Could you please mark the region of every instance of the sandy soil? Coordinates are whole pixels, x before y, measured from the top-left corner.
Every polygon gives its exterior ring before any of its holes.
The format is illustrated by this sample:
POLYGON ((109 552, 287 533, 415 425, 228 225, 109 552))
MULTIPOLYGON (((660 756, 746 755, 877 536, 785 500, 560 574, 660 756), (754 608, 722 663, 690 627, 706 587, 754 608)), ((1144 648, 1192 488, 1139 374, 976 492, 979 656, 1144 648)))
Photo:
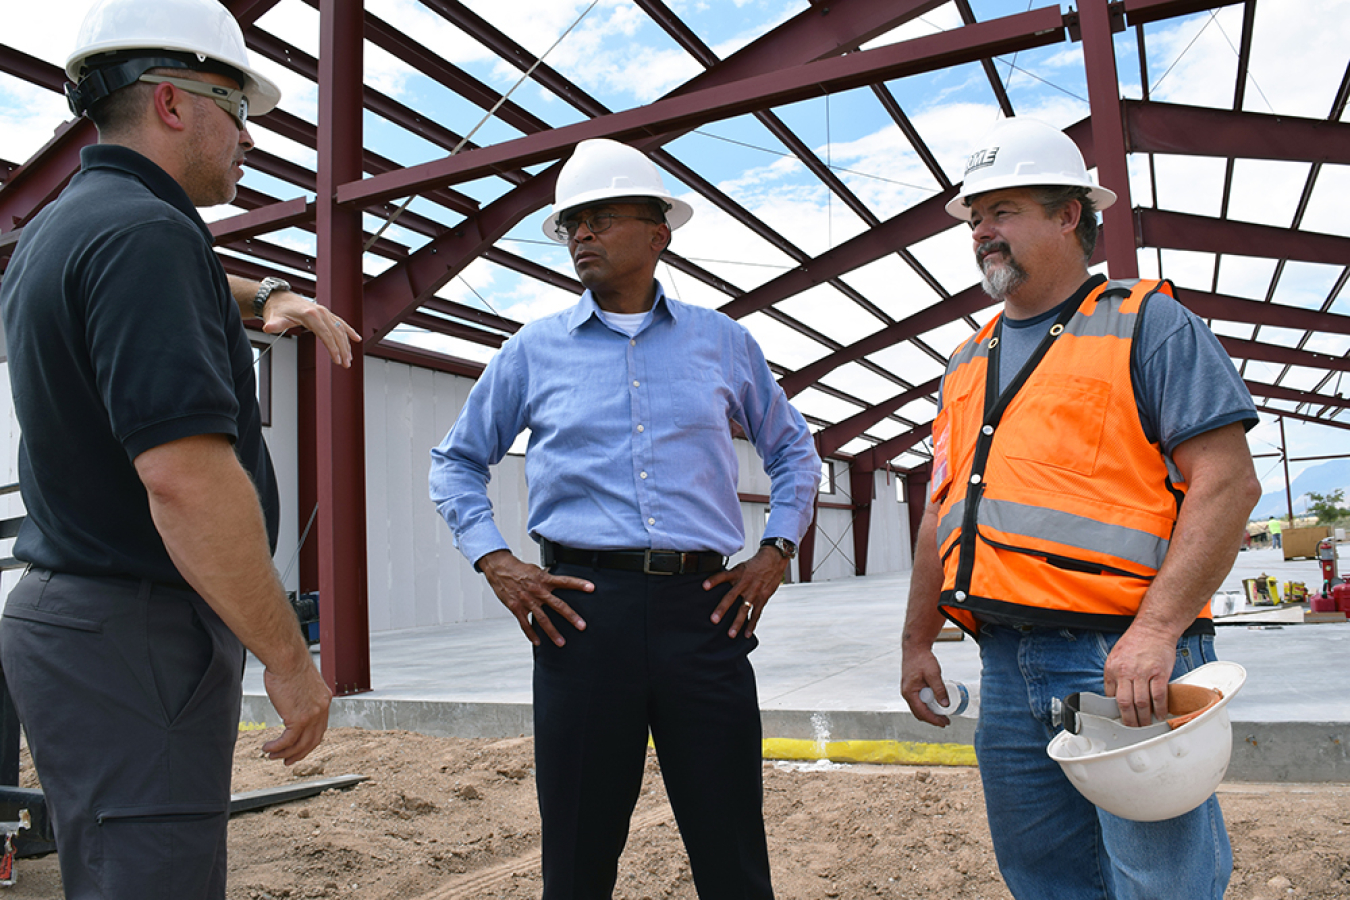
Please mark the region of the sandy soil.
MULTIPOLYGON (((532 740, 525 738, 498 741, 431 738, 409 733, 336 729, 310 759, 289 770, 259 757, 257 748, 275 732, 243 733, 236 753, 235 792, 351 773, 367 775, 368 782, 233 818, 229 900, 359 897, 363 900, 521 900, 540 896, 538 823, 532 775, 532 740)), ((783 900, 831 898, 1007 898, 990 847, 978 777, 975 769, 765 763, 765 806, 777 896, 783 900)), ((1236 868, 1228 897, 1237 900, 1350 897, 1350 785, 1225 785, 1222 800, 1234 845, 1236 868)), ((614 896, 623 900, 694 900, 696 896, 653 754, 614 896)), ((0 890, 0 898, 60 898, 55 857, 19 861, 17 885, 0 890)))

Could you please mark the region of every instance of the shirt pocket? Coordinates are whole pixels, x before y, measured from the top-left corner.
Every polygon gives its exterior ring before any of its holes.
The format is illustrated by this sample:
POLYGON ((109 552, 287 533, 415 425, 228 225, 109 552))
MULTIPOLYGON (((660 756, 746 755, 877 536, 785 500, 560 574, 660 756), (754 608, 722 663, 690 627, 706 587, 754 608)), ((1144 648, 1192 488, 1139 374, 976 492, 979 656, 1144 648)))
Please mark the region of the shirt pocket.
POLYGON ((715 365, 703 365, 681 362, 670 364, 668 371, 668 385, 672 418, 676 426, 682 429, 728 431, 733 410, 733 393, 723 372, 715 365))
POLYGON ((1101 447, 1111 386, 1107 381, 1083 376, 1064 375, 1052 382, 1038 381, 1024 385, 1003 421, 1015 421, 1019 427, 1008 429, 1006 423, 996 437, 1006 458, 1059 468, 1086 476, 1093 474, 1101 447))

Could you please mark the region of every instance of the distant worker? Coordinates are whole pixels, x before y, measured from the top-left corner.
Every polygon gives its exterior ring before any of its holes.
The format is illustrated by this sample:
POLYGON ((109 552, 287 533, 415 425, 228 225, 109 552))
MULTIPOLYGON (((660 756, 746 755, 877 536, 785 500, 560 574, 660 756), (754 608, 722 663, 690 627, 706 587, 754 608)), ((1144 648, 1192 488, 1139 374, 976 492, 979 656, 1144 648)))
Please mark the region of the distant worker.
POLYGON ((1115 194, 1094 184, 1073 141, 1047 124, 1019 118, 1002 122, 969 159, 963 186, 946 210, 969 224, 984 288, 1003 310, 951 356, 935 422, 931 497, 919 531, 903 642, 902 693, 915 716, 937 726, 949 724, 918 698, 924 686, 947 700, 933 644, 946 616, 977 637, 983 665, 976 749, 997 861, 1011 892, 1020 900, 1096 898, 1220 898, 1231 874, 1232 855, 1217 800, 1213 796, 1191 813, 1159 822, 1131 822, 1097 808, 1077 792, 1045 750, 1053 735, 1052 702, 1079 691, 1114 696, 1126 726, 1165 718, 1168 681, 1215 658, 1208 601, 1234 562, 1250 510, 1261 493, 1243 433, 1258 420, 1251 399, 1228 357, 1204 325, 1175 301, 1168 281, 1112 282, 1087 272, 1097 236, 1096 211, 1114 203, 1115 194))
POLYGON ((534 645, 534 717, 545 900, 610 898, 640 785, 650 730, 700 899, 772 897, 762 810, 762 736, 754 675, 748 657, 758 642, 752 635, 812 519, 821 467, 808 426, 778 386, 750 332, 721 313, 673 300, 654 277, 659 257, 693 209, 667 191, 655 166, 636 149, 608 140, 583 141, 558 175, 555 204, 543 230, 566 244, 585 292, 572 308, 524 326, 491 360, 445 441, 432 451, 431 494, 463 554, 480 570, 534 645), (540 545, 542 568, 516 559, 496 526, 486 492, 489 472, 526 428, 530 534, 540 545), (771 478, 770 512, 758 553, 729 570, 724 565, 744 544, 734 427, 749 435, 771 478))
POLYGON ((82 150, 80 170, 61 194, 25 226, 0 287, 15 411, 20 425, 19 478, 27 514, 12 551, 30 566, 8 598, 0 631, 0 656, 52 817, 64 891, 68 898, 218 900, 225 897, 227 828, 245 646, 263 663, 265 687, 286 728, 263 751, 290 764, 306 756, 325 735, 331 694, 311 658, 272 562, 280 516, 276 478, 263 440, 252 349, 241 319, 258 315, 272 333, 294 324, 313 329, 338 363, 349 364, 353 333, 341 319, 270 282, 230 281, 212 250, 212 234, 195 209, 233 201, 244 155, 253 145, 246 116, 270 111, 280 99, 276 86, 250 68, 240 27, 215 0, 104 0, 89 10, 66 68, 71 109, 93 119, 100 141, 82 150))
POLYGON ((1275 549, 1282 549, 1282 532, 1283 524, 1281 519, 1277 517, 1272 517, 1268 523, 1268 532, 1271 538, 1272 546, 1275 549))

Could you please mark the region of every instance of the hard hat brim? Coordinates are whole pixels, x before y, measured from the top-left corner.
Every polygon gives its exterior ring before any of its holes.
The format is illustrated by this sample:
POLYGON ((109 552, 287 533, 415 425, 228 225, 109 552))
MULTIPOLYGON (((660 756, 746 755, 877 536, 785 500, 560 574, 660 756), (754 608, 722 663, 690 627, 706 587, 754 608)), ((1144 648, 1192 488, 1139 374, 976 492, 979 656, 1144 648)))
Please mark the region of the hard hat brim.
POLYGON ((1088 188, 1088 195, 1099 212, 1112 206, 1118 198, 1114 191, 1098 185, 1083 185, 1078 181, 1066 178, 1062 181, 1057 181, 1047 178, 1034 184, 1028 184, 1018 176, 995 178, 980 182, 977 191, 967 193, 963 185, 957 196, 944 205, 948 214, 961 221, 969 221, 971 217, 971 209, 965 203, 971 197, 995 191, 1016 188, 1025 188, 1071 186, 1088 188))

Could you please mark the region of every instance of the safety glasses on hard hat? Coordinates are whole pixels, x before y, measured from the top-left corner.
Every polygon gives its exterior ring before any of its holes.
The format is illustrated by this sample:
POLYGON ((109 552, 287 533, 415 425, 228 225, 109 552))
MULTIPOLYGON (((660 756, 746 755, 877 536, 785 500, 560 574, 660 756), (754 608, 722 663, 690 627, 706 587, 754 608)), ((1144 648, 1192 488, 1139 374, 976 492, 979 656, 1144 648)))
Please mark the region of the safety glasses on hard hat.
POLYGON ((242 131, 246 127, 248 116, 248 99, 242 90, 228 88, 210 83, 163 75, 141 75, 138 80, 152 84, 169 83, 182 90, 210 99, 234 119, 238 128, 242 131))

